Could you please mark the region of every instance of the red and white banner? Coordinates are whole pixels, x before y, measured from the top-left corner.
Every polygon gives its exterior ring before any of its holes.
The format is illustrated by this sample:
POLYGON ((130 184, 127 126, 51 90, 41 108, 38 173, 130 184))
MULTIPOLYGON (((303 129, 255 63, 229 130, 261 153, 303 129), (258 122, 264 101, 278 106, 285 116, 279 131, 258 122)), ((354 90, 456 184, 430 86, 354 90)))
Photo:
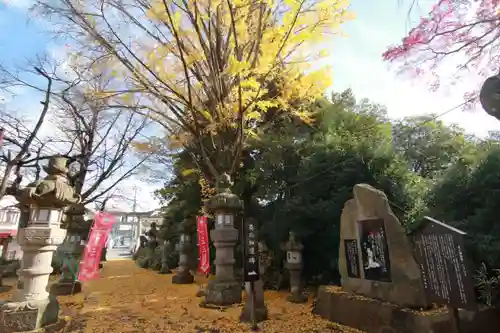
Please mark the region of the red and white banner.
POLYGON ((207 221, 207 217, 203 216, 197 216, 197 223, 198 243, 199 261, 198 270, 203 274, 208 274, 210 271, 210 260, 209 243, 209 239, 207 221))
POLYGON ((95 216, 93 224, 84 251, 82 259, 79 266, 78 280, 83 282, 95 279, 99 277, 99 267, 102 251, 105 245, 112 227, 116 220, 116 219, 113 215, 103 212, 98 212, 95 216))

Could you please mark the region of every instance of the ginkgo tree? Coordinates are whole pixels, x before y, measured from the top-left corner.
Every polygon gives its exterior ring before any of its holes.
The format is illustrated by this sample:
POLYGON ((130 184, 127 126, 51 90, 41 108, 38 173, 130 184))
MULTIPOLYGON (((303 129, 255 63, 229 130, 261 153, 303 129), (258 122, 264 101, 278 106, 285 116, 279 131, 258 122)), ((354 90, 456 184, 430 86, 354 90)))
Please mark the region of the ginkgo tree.
POLYGON ((117 103, 137 105, 140 99, 141 107, 135 109, 157 122, 165 129, 170 142, 188 148, 200 170, 207 178, 214 180, 224 171, 233 176, 240 166, 242 153, 247 139, 258 137, 271 112, 273 117, 285 114, 308 122, 312 116, 310 110, 297 106, 322 95, 331 82, 332 75, 325 61, 332 46, 329 42, 337 34, 342 23, 349 18, 348 3, 344 0, 124 0, 37 0, 34 10, 48 18, 55 27, 55 32, 71 36, 72 61, 87 61, 111 75, 123 79, 123 85, 114 91, 102 91, 103 96, 113 96, 117 103))

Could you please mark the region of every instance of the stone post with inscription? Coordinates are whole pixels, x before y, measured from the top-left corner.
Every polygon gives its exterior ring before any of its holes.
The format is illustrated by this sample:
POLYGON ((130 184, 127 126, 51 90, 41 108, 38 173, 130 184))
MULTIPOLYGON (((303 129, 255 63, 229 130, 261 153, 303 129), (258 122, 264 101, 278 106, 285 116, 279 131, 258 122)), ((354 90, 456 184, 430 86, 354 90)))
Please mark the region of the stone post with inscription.
POLYGON ((58 318, 59 306, 56 298, 47 292, 47 288, 49 276, 52 271, 51 263, 53 254, 59 245, 65 240, 66 230, 60 227, 65 207, 69 205, 79 203, 81 199, 69 184, 67 176, 66 159, 61 157, 55 157, 49 160, 49 166, 44 168, 48 175, 44 180, 32 184, 23 190, 20 197, 21 205, 29 207, 29 220, 26 227, 19 229, 18 239, 23 252, 21 268, 18 272, 22 277, 24 288, 16 291, 12 296, 12 301, 0 303, 0 333, 22 332, 37 330, 47 325, 57 322, 58 318))
POLYGON ((303 294, 302 290, 301 275, 303 267, 303 263, 302 256, 303 245, 297 240, 294 232, 290 232, 288 242, 284 245, 284 250, 286 250, 286 268, 288 269, 290 277, 290 286, 291 292, 287 299, 293 303, 303 303, 307 301, 307 296, 303 294))
POLYGON ((192 249, 192 245, 189 231, 192 229, 193 222, 192 219, 185 219, 180 225, 181 234, 179 243, 176 246, 177 251, 179 251, 179 267, 176 275, 174 275, 172 279, 172 283, 177 284, 190 284, 194 282, 194 277, 191 273, 189 269, 190 260, 190 256, 192 249))
MULTIPOLYGON (((251 322, 252 318, 252 312, 253 303, 255 300, 255 321, 260 322, 268 319, 268 311, 267 307, 265 303, 264 292, 264 284, 262 278, 254 282, 254 286, 255 298, 247 296, 251 294, 251 282, 245 282, 245 286, 247 298, 246 298, 244 306, 240 315, 240 322, 251 322)), ((259 270, 260 276, 264 275, 267 267, 265 261, 266 260, 262 258, 267 258, 268 249, 264 242, 258 242, 259 258, 259 270)))
POLYGON ((235 261, 234 254, 234 248, 238 239, 238 231, 234 226, 234 222, 235 214, 241 210, 242 206, 242 202, 236 195, 231 192, 232 183, 228 174, 222 174, 217 183, 217 193, 207 203, 208 211, 215 216, 215 227, 210 233, 210 237, 213 241, 216 249, 216 257, 215 261, 216 269, 216 278, 208 282, 207 288, 205 294, 205 303, 219 305, 230 305, 240 303, 242 298, 242 291, 241 284, 235 279, 234 268, 235 261))

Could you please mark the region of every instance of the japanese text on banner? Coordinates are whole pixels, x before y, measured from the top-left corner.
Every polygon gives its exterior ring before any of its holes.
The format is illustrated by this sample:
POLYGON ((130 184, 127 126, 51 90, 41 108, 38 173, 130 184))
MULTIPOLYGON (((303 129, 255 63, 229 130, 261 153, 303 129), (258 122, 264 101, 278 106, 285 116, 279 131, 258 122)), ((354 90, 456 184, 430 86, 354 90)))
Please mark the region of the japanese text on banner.
POLYGON ((101 254, 113 225, 116 219, 113 215, 102 212, 98 212, 95 217, 93 225, 91 229, 79 268, 78 280, 83 282, 97 278, 99 275, 99 267, 101 254))

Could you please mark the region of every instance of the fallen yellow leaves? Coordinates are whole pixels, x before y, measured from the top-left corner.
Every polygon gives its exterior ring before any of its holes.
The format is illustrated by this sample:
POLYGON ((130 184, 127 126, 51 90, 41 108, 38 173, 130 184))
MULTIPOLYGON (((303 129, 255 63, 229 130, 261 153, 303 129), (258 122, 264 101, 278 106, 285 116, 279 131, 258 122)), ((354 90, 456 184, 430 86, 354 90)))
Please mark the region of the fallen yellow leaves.
MULTIPOLYGON (((249 325, 240 323, 238 319, 241 311, 241 304, 219 310, 208 309, 199 307, 201 299, 194 297, 200 285, 171 285, 172 275, 160 275, 155 272, 138 268, 133 261, 112 261, 106 263, 99 279, 85 284, 83 293, 77 295, 60 297, 62 322, 54 327, 46 330, 47 333, 75 333, 79 332, 92 333, 128 332, 147 333, 172 332, 201 333, 250 332, 249 325)), ((266 298, 269 311, 269 320, 259 324, 262 331, 267 333, 276 332, 297 333, 301 332, 314 333, 341 332, 351 333, 360 332, 319 318, 311 314, 311 303, 303 304, 291 304, 286 301, 286 292, 266 292, 266 298)), ((197 275, 197 283, 205 283, 206 279, 197 275)), ((0 293, 0 299, 7 299, 10 293, 0 293)))

